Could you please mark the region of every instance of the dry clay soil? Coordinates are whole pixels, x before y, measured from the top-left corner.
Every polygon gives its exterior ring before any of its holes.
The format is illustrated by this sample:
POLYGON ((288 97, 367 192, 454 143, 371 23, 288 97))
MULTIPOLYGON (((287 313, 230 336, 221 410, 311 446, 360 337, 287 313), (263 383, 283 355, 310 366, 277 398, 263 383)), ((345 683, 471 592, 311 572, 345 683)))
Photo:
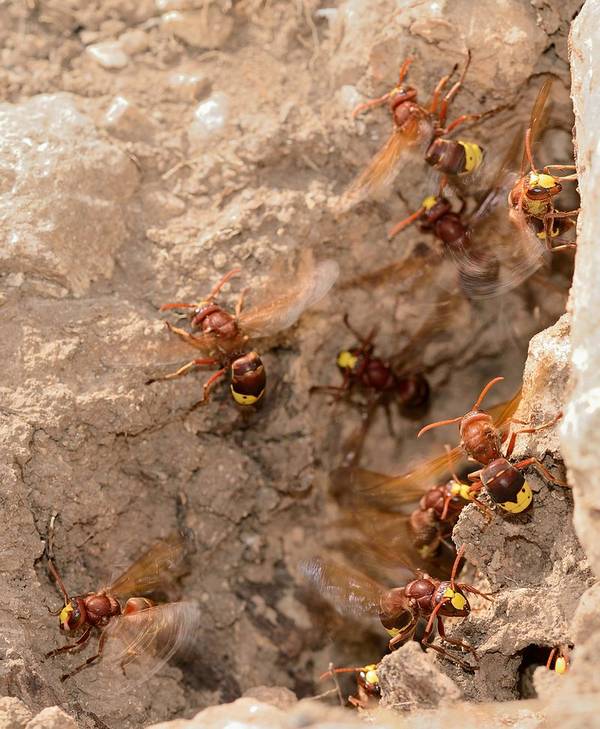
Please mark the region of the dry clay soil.
MULTIPOLYGON (((341 461, 340 445, 357 424, 357 408, 308 394, 310 385, 336 382, 335 352, 353 341, 341 326, 344 311, 361 331, 378 323, 381 352, 392 356, 410 343, 437 304, 432 291, 446 292, 456 273, 450 264, 426 265, 437 244, 412 230, 388 244, 385 231, 419 204, 432 179, 420 163, 402 170, 398 194, 342 215, 335 209, 338 196, 386 137, 390 120, 382 110, 359 122, 349 116, 356 102, 388 90, 404 57, 412 56, 411 82, 426 100, 438 79, 472 52, 472 65, 452 115, 511 106, 477 128, 477 138, 492 154, 527 117, 543 74, 554 75, 552 123, 544 141, 545 161, 569 159, 572 121, 566 37, 580 2, 466 2, 409 3, 368 0, 326 5, 314 0, 196 3, 192 0, 69 2, 0 2, 0 268, 1 454, 3 535, 0 559, 3 605, 0 617, 0 692, 21 698, 34 712, 58 703, 84 726, 138 727, 236 698, 253 685, 284 685, 302 696, 315 692, 315 678, 332 655, 327 633, 306 609, 298 585, 297 562, 326 542, 325 474, 341 461), (61 605, 42 558, 48 519, 58 511, 55 550, 65 582, 74 594, 99 587, 157 539, 182 526, 193 531, 198 546, 181 594, 202 605, 202 627, 184 665, 169 667, 135 690, 101 699, 85 693, 85 681, 60 683, 59 677, 77 658, 42 659, 60 640, 56 619, 47 613, 61 605), (189 360, 189 350, 171 340, 156 310, 167 300, 196 300, 236 263, 244 273, 224 294, 229 303, 244 286, 256 287, 282 259, 291 270, 303 248, 339 261, 341 284, 293 330, 261 344, 269 379, 268 399, 259 414, 242 415, 231 405, 226 387, 217 388, 211 405, 194 411, 204 374, 147 386, 146 380, 189 360), (400 286, 350 286, 343 283, 388 262, 423 255, 420 276, 400 286)), ((483 384, 498 373, 507 377, 497 398, 509 397, 519 385, 530 336, 556 321, 565 307, 564 266, 554 272, 560 285, 529 282, 503 298, 473 303, 453 294, 449 322, 422 345, 411 365, 428 369, 434 395, 426 421, 463 412, 483 384)), ((395 439, 379 413, 365 448, 365 465, 395 471, 439 447, 449 436, 435 433, 424 446, 413 440, 419 423, 394 416, 395 439)), ((483 670, 475 683, 454 675, 467 699, 517 698, 519 653, 529 645, 551 637, 525 632, 503 645, 502 669, 483 670)), ((490 578, 496 587, 517 581, 529 606, 542 582, 560 577, 538 574, 536 560, 548 551, 554 524, 567 518, 569 501, 550 502, 552 513, 524 563, 499 559, 490 578)), ((523 537, 519 528, 508 538, 497 526, 466 553, 475 561, 523 537)), ((350 639, 335 657, 373 660, 350 639)), ((576 572, 572 600, 586 587, 586 575, 576 572)), ((565 616, 552 613, 545 623, 563 626, 565 616)), ((477 629, 470 639, 485 644, 477 629)))

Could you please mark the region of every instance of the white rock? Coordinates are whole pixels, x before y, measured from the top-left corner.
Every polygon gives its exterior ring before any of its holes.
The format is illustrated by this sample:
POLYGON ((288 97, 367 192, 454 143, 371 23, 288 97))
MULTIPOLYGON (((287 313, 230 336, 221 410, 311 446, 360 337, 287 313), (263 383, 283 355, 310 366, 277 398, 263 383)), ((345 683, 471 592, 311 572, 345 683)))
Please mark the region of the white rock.
POLYGON ((281 710, 272 706, 250 698, 240 698, 234 702, 210 707, 200 712, 192 719, 188 721, 167 722, 153 725, 146 729, 284 729, 288 724, 285 713, 281 710))
POLYGON ((249 698, 269 705, 282 710, 286 710, 297 704, 298 700, 294 692, 286 687, 280 686, 257 686, 251 688, 244 692, 242 698, 249 698))
POLYGON ((25 729, 77 729, 77 724, 73 718, 68 715, 61 709, 57 706, 52 706, 44 709, 40 712, 32 719, 27 723, 25 729))
POLYGON ((353 85, 343 85, 340 90, 339 94, 342 105, 347 109, 351 111, 358 105, 364 101, 363 97, 353 85))
POLYGON ((127 238, 127 202, 138 185, 138 174, 135 165, 122 151, 100 138, 93 122, 77 110, 69 94, 35 96, 22 104, 0 104, 0 218, 0 266, 5 272, 27 277, 46 279, 64 286, 77 295, 85 294, 92 280, 112 275, 115 252, 127 238))
POLYGON ((124 52, 129 55, 134 55, 143 52, 149 48, 150 42, 148 34, 144 31, 140 29, 132 29, 125 32, 119 36, 118 43, 124 52))
POLYGON ((162 17, 161 28, 164 32, 172 34, 192 46, 199 48, 215 49, 221 47, 229 37, 233 28, 233 20, 231 16, 224 14, 217 8, 211 6, 207 11, 191 11, 183 12, 175 11, 167 13, 162 17))
POLYGON ((569 470, 570 479, 574 484, 575 504, 574 523, 579 538, 588 556, 596 576, 600 576, 600 450, 598 443, 600 428, 600 339, 598 332, 600 305, 600 249, 598 245, 598 232, 600 228, 600 122, 600 58, 596 50, 600 47, 600 4, 587 1, 571 27, 570 44, 571 48, 572 96, 574 105, 577 148, 578 178, 582 211, 579 217, 575 270, 569 305, 572 315, 572 358, 574 387, 566 409, 561 444, 569 470))
POLYGON ((169 76, 167 80, 170 90, 173 92, 173 96, 183 101, 194 101, 200 98, 210 87, 210 81, 207 76, 200 72, 196 73, 174 72, 169 76))
POLYGON ((189 139, 192 144, 201 144, 211 137, 220 133, 226 125, 229 108, 229 99, 223 92, 217 92, 208 99, 198 105, 194 113, 194 119, 188 131, 188 135, 189 139))
POLYGON ((186 10, 198 8, 202 0, 156 0, 155 3, 157 9, 161 14, 173 11, 182 10, 186 10))
POLYGON ((19 699, 15 697, 2 697, 0 700, 0 726, 2 729, 6 728, 15 729, 24 729, 32 717, 32 713, 24 703, 19 699))
POLYGON ((106 127, 117 137, 130 140, 147 140, 152 137, 156 130, 156 126, 141 110, 134 106, 125 98, 121 96, 117 96, 113 101, 105 114, 103 122, 106 127))
POLYGON ((101 66, 108 69, 122 69, 128 64, 129 58, 121 46, 117 41, 106 41, 94 44, 87 47, 86 52, 101 66))

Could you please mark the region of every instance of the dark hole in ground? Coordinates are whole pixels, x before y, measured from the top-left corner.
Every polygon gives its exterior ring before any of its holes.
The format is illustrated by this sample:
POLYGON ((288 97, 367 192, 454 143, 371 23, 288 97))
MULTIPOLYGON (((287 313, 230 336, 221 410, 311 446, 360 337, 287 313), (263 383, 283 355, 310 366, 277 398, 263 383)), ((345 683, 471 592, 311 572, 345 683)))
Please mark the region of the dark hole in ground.
POLYGON ((537 697, 533 682, 533 675, 537 667, 541 666, 545 666, 551 651, 551 647, 532 644, 525 648, 522 654, 522 660, 518 670, 518 688, 520 699, 528 699, 537 697))

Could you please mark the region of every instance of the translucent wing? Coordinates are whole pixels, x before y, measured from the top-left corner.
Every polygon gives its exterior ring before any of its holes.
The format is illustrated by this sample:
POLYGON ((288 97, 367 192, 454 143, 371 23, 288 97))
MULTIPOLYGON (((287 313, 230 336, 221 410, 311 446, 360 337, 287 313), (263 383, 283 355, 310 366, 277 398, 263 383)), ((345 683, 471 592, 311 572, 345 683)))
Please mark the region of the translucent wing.
MULTIPOLYGON (((449 469, 457 464, 464 457, 464 453, 458 445, 449 452, 425 461, 409 472, 393 477, 386 477, 378 483, 377 478, 381 474, 374 474, 365 471, 349 484, 356 487, 356 492, 367 503, 391 510, 403 510, 409 498, 408 494, 413 498, 415 494, 423 492, 430 484, 441 482, 449 473, 449 469), (403 491, 408 492, 405 498, 403 491)), ((487 411, 492 415, 495 424, 502 433, 506 433, 509 425, 509 420, 516 410, 520 401, 521 393, 520 389, 511 400, 495 406, 487 411)))
MULTIPOLYGON (((550 254, 547 246, 539 236, 534 224, 525 216, 522 209, 510 209, 507 213, 507 197, 514 186, 530 166, 524 146, 524 132, 519 130, 508 149, 493 179, 495 183, 470 219, 470 226, 473 231, 474 244, 472 250, 450 250, 459 270, 462 288, 470 299, 481 299, 503 294, 519 285, 533 275, 548 259, 550 254), (522 150, 520 176, 515 173, 518 154, 522 150)), ((532 146, 539 133, 543 120, 544 108, 550 92, 552 80, 546 79, 539 91, 530 115, 529 126, 532 146)))
POLYGON ((383 147, 376 154, 362 173, 356 178, 342 197, 339 205, 340 211, 346 211, 367 197, 383 189, 392 182, 398 173, 404 154, 423 139, 422 120, 413 117, 401 128, 395 128, 383 147))
POLYGON ((149 594, 161 588, 186 573, 185 559, 190 550, 190 541, 180 534, 176 533, 156 543, 149 549, 109 586, 104 590, 118 598, 124 598, 129 596, 149 594))
POLYGON ((498 206, 491 215, 472 230, 470 244, 450 247, 447 251, 458 269, 461 288, 469 299, 479 300, 502 295, 515 288, 533 275, 545 262, 549 255, 547 247, 538 236, 521 211, 507 211, 505 206, 498 206))
POLYGON ((386 590, 382 585, 358 571, 331 561, 316 558, 300 564, 301 569, 308 580, 320 593, 324 597, 331 602, 340 613, 355 616, 378 615, 380 610, 380 599, 386 590))
POLYGON ((89 693, 96 695, 109 694, 129 689, 134 685, 144 682, 160 669, 174 654, 182 652, 196 641, 201 617, 199 605, 191 602, 178 602, 153 606, 147 609, 113 618, 102 632, 103 652, 97 663, 81 674, 78 684, 89 693))
POLYGON ((340 283, 339 289, 345 290, 357 287, 367 287, 380 286, 389 284, 402 285, 402 292, 415 290, 421 286, 427 285, 427 280, 430 276, 441 259, 439 255, 428 251, 426 255, 411 255, 399 261, 392 262, 372 271, 364 273, 340 283))
POLYGON ((402 586, 417 576, 417 571, 422 570, 433 576, 447 576, 454 557, 454 552, 451 548, 441 549, 430 557, 424 557, 415 544, 414 534, 411 530, 408 515, 363 505, 360 509, 346 509, 340 520, 335 524, 336 532, 339 536, 336 546, 352 560, 353 565, 385 582, 393 581, 395 586, 402 586))
POLYGON ((260 301, 257 305, 242 312, 239 318, 240 327, 250 338, 270 336, 293 325, 307 308, 319 302, 328 292, 336 281, 339 274, 339 267, 336 261, 326 260, 315 264, 310 253, 306 252, 301 261, 298 271, 292 276, 282 278, 273 276, 266 288, 256 294, 260 301))
POLYGON ((503 433, 507 431, 509 426, 508 421, 515 413, 520 403, 522 392, 522 388, 519 388, 513 397, 509 400, 499 404, 489 409, 488 412, 492 416, 494 423, 503 433))
POLYGON ((518 156, 523 144, 523 130, 518 130, 493 176, 493 186, 488 189, 481 202, 468 219, 470 235, 464 245, 450 247, 447 251, 457 267, 459 273, 461 288, 468 298, 475 300, 502 295, 516 287, 533 275, 544 263, 548 255, 547 248, 519 210, 516 217, 507 210, 508 195, 519 179, 515 171, 518 156))
POLYGON ((414 501, 422 496, 427 487, 434 482, 439 482, 448 471, 450 463, 454 464, 464 457, 461 447, 455 447, 449 454, 445 453, 437 457, 423 462, 410 472, 392 477, 386 477, 377 483, 374 479, 363 480, 359 479, 355 482, 362 499, 370 504, 382 507, 386 504, 388 509, 395 510, 405 510, 406 504, 414 501))
MULTIPOLYGON (((530 131, 531 146, 533 147, 535 141, 539 135, 544 118, 544 110, 551 90, 553 79, 547 77, 539 90, 530 115, 529 127, 530 131)), ((528 161, 526 151, 524 148, 521 165, 521 176, 528 167, 528 161)))
MULTIPOLYGON (((393 488, 388 490, 384 485, 390 483, 390 477, 367 469, 342 467, 336 469, 330 473, 330 492, 340 504, 351 510, 364 506, 366 500, 373 507, 382 507, 389 511, 399 512, 405 514, 409 511, 408 506, 412 505, 422 497, 427 488, 427 482, 411 482, 401 489, 393 488)), ((446 467, 448 462, 446 458, 446 467)))
POLYGON ((436 335, 449 329, 456 314, 456 309, 460 302, 457 295, 438 295, 433 305, 430 316, 426 317, 403 348, 389 359, 390 364, 398 373, 407 373, 411 371, 418 371, 422 373, 426 370, 421 362, 425 346, 436 335))

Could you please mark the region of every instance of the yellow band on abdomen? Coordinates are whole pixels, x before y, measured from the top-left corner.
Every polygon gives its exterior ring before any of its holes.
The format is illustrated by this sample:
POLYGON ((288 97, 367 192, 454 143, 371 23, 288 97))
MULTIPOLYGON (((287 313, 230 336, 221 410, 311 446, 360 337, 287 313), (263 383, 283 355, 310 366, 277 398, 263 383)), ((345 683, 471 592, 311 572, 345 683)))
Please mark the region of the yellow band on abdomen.
POLYGON ((474 171, 482 164, 484 155, 482 148, 478 144, 470 142, 465 142, 458 139, 458 142, 463 148, 465 152, 465 168, 461 174, 468 174, 474 171))

